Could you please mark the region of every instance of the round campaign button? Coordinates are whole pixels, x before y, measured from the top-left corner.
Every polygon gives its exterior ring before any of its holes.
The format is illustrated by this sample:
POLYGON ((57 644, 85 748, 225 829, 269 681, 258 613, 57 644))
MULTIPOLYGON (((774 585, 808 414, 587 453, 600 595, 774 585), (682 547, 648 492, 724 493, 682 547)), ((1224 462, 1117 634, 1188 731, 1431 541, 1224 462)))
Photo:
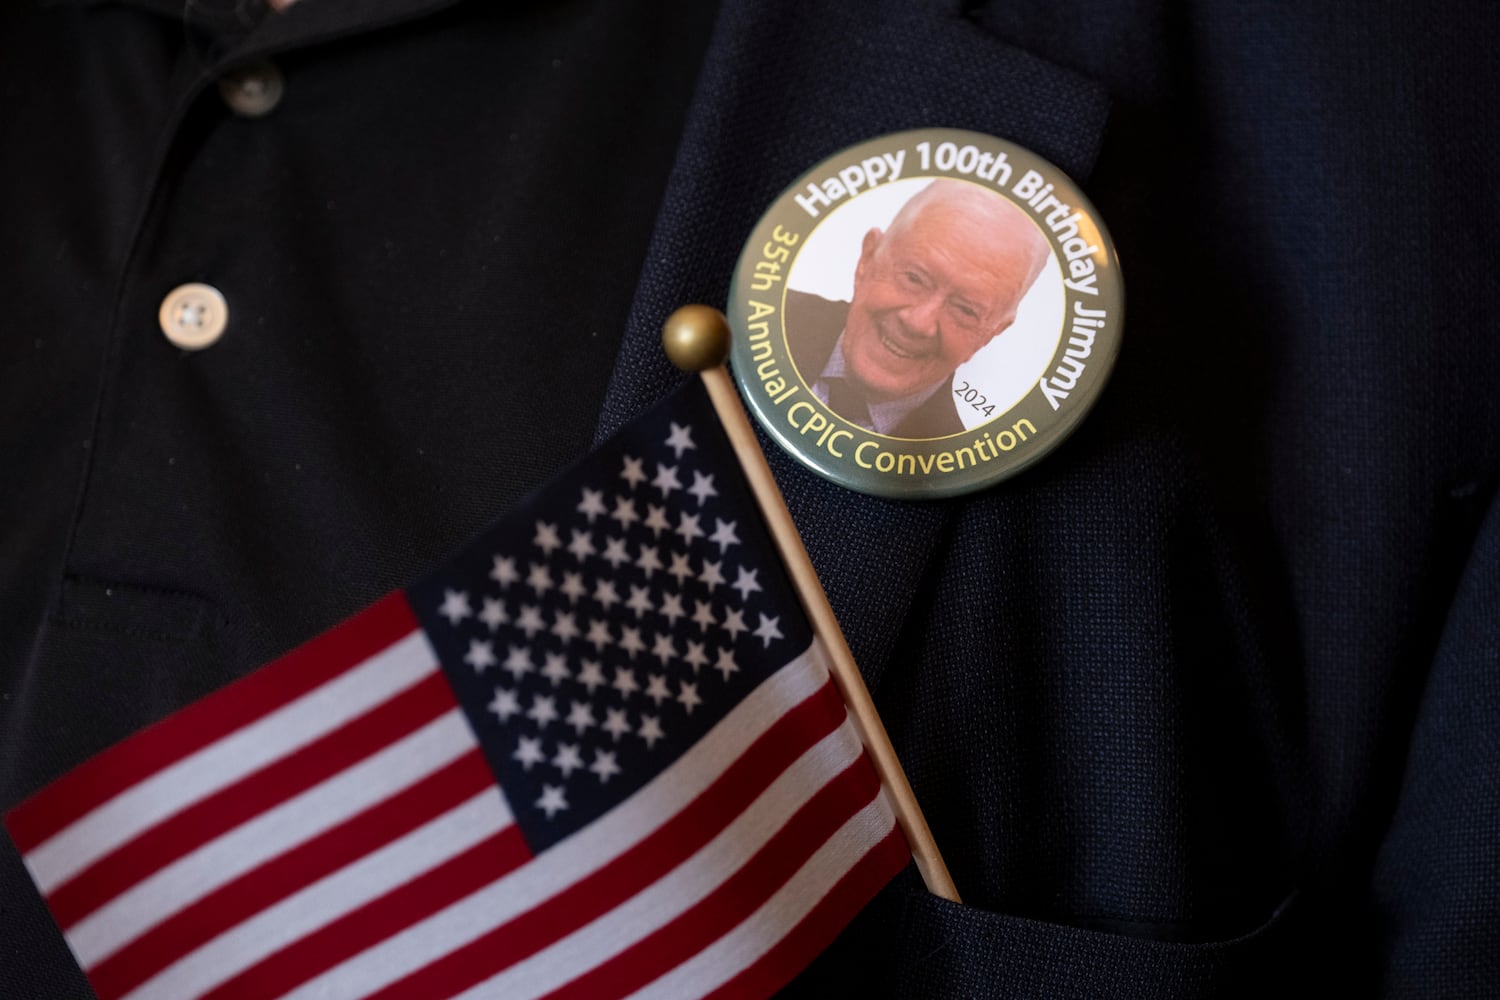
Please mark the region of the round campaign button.
POLYGON ((888 135, 845 149, 801 176, 773 203, 748 238, 729 293, 733 372, 753 412, 776 441, 816 472, 855 490, 888 497, 935 498, 979 490, 1032 464, 1061 442, 1095 403, 1116 358, 1123 319, 1123 291, 1115 248, 1096 210, 1062 170, 1017 145, 987 135, 951 129, 922 129, 888 135))

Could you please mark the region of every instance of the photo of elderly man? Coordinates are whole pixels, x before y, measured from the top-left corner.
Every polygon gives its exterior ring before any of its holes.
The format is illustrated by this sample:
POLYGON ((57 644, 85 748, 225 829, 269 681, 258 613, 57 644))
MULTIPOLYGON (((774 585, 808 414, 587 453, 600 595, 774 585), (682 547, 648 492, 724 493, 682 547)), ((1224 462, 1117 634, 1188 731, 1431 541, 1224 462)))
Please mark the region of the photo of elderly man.
POLYGON ((969 182, 940 178, 921 190, 903 206, 885 230, 869 228, 862 240, 850 302, 833 301, 805 292, 789 291, 785 302, 788 346, 801 374, 815 395, 843 418, 874 433, 913 439, 941 437, 964 430, 951 389, 955 369, 1014 323, 1017 307, 1050 258, 1047 240, 1021 209, 1005 198, 969 182))

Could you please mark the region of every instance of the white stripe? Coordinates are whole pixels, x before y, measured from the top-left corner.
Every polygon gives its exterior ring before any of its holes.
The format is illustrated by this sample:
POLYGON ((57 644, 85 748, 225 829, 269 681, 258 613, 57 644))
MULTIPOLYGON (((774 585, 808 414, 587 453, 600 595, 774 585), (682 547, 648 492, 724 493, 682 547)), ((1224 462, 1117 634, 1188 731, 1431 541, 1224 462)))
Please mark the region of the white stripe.
POLYGON ((317 931, 375 899, 433 869, 511 825, 513 820, 500 792, 493 785, 457 807, 282 900, 199 947, 128 994, 125 1000, 168 999, 201 995, 299 939, 317 931))
POLYGON ((97 910, 65 934, 79 962, 88 969, 184 907, 243 874, 408 787, 478 746, 461 710, 455 707, 420 729, 302 793, 262 813, 159 870, 97 910))
POLYGON ((753 964, 777 944, 814 908, 854 866, 890 833, 896 823, 883 793, 850 819, 813 854, 797 873, 754 913, 731 932, 651 984, 631 996, 628 1000, 679 1000, 684 997, 704 997, 753 964))
POLYGON ((640 790, 603 817, 545 851, 538 859, 332 969, 287 996, 299 1000, 360 996, 372 993, 493 930, 610 863, 663 825, 697 797, 761 735, 785 713, 821 689, 829 677, 823 653, 816 643, 753 691, 691 749, 640 790))
POLYGON ((438 659, 421 631, 414 632, 351 669, 262 718, 235 731, 124 790, 27 852, 24 861, 44 895, 143 831, 229 785, 308 744, 403 691, 437 670, 438 659))
POLYGON ((754 857, 777 832, 823 787, 862 755, 862 747, 852 725, 847 720, 782 773, 757 799, 716 837, 662 878, 583 928, 461 994, 461 1000, 483 1000, 494 997, 521 1000, 543 996, 634 945, 700 902, 754 857))

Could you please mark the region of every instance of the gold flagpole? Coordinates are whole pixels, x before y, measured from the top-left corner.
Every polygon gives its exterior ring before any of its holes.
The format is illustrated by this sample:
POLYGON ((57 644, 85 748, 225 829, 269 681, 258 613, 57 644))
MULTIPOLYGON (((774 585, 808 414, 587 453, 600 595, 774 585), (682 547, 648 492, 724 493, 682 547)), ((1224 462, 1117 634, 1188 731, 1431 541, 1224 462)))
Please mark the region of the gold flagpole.
POLYGON ((959 903, 957 891, 849 648, 726 369, 731 337, 727 320, 720 311, 704 305, 688 305, 675 311, 663 326, 663 346, 677 367, 699 373, 738 459, 816 635, 831 659, 832 675, 879 776, 928 890, 940 897, 959 903))

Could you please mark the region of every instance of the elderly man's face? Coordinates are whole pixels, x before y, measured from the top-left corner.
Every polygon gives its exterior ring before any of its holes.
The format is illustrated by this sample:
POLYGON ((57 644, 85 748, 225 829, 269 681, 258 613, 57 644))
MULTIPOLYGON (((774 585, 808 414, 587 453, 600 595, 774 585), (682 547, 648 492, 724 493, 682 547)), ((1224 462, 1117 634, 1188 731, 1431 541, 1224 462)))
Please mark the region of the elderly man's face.
POLYGON ((1024 217, 996 224, 994 217, 937 201, 926 204, 902 226, 899 218, 888 233, 873 229, 866 235, 856 272, 854 293, 845 328, 843 350, 849 370, 874 398, 894 399, 917 392, 951 376, 957 367, 1013 322, 1017 304, 1034 277, 1045 240, 1024 217))

